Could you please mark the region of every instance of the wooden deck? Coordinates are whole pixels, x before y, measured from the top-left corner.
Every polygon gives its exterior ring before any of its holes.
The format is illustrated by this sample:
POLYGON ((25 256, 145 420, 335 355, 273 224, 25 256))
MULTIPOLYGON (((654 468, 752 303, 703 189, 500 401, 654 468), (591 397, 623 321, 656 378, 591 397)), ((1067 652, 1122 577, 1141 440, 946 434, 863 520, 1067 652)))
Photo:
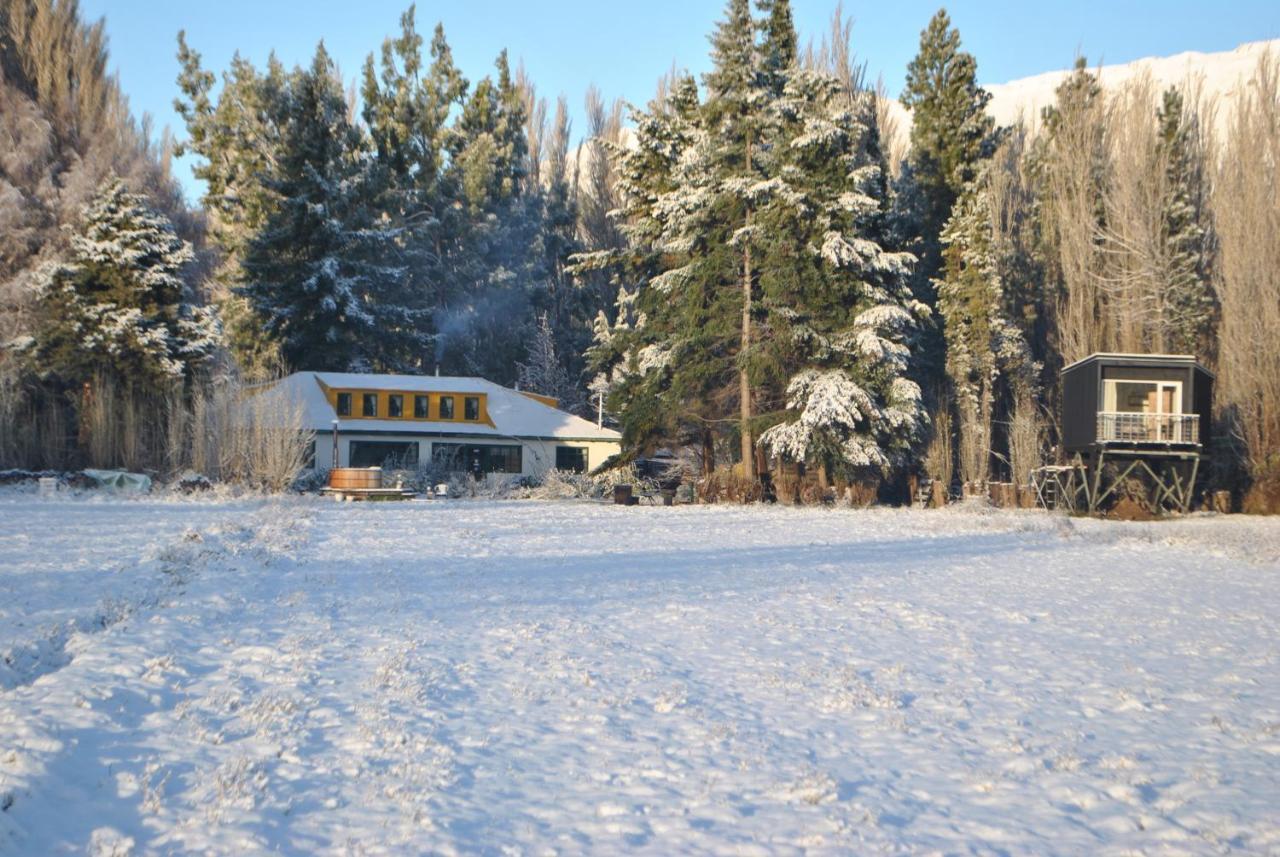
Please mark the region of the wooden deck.
POLYGON ((399 488, 338 488, 326 487, 320 492, 333 496, 336 501, 394 501, 409 500, 417 496, 417 492, 399 488))

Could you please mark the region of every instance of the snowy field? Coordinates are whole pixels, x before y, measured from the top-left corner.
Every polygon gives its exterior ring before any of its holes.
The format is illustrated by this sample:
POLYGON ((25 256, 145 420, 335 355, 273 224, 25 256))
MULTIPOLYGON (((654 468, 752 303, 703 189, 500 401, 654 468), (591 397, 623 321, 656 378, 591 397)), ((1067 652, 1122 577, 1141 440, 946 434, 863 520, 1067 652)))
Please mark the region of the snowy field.
POLYGON ((342 505, 309 501, 190 502, 51 500, 0 493, 0 854, 169 853, 789 854, 797 853, 1158 854, 1280 853, 1280 520, 1199 518, 1157 525, 1074 521, 1037 513, 712 507, 640 508, 541 502, 342 505))

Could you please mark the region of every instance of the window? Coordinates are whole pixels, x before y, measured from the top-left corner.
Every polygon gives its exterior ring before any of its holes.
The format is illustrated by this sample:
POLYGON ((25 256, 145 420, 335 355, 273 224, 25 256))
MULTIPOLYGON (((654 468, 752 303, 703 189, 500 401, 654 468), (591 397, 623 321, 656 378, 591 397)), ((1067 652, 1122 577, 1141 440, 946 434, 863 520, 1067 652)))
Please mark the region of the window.
POLYGON ((352 394, 348 392, 341 392, 337 394, 337 416, 350 416, 352 411, 352 394))
POLYGON ((468 421, 478 421, 480 418, 480 401, 478 397, 466 397, 464 400, 464 419, 468 421))
POLYGON ((1181 382, 1137 381, 1107 379, 1105 383, 1104 398, 1104 410, 1119 413, 1177 414, 1181 412, 1182 400, 1182 386, 1181 382))
POLYGON ((391 418, 399 418, 403 417, 403 395, 397 394, 388 395, 388 416, 391 418))
POLYGON ((517 474, 522 472, 522 447, 518 445, 495 445, 491 444, 475 445, 452 443, 434 443, 432 450, 433 461, 448 470, 455 472, 469 472, 478 476, 490 473, 512 473, 517 474))
POLYGON ((443 420, 452 420, 454 417, 454 398, 450 396, 442 396, 439 401, 439 418, 443 420))
POLYGON ((417 419, 428 419, 429 415, 429 398, 425 395, 416 395, 414 398, 414 417, 417 419))
POLYGON ((563 472, 585 473, 587 469, 587 449, 579 447, 556 446, 556 469, 563 472))
POLYGON ((376 393, 364 393, 362 396, 362 415, 365 417, 376 417, 378 413, 377 402, 378 397, 376 393))
POLYGON ((382 467, 386 469, 413 469, 418 465, 419 451, 417 442, 407 442, 359 441, 352 440, 349 445, 349 466, 357 468, 364 467, 382 467))

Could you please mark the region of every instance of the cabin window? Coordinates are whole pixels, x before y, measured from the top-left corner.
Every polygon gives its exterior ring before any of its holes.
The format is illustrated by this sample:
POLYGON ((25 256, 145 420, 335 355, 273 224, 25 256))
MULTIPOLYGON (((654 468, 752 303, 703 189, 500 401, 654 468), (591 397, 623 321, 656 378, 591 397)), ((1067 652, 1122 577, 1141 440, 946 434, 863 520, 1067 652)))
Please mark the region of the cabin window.
POLYGON ((414 398, 414 417, 417 419, 428 419, 429 415, 429 398, 425 395, 416 395, 414 398))
POLYGON ((435 443, 432 450, 433 461, 445 469, 454 472, 468 472, 478 476, 490 473, 506 473, 517 474, 522 472, 522 447, 518 445, 435 443))
POLYGON ((1116 413, 1139 413, 1168 415, 1182 413, 1182 382, 1127 380, 1106 379, 1105 383, 1104 398, 1104 411, 1116 413))
POLYGON ((380 467, 391 470, 413 469, 417 467, 419 457, 418 442, 356 441, 352 440, 349 445, 349 466, 354 468, 371 467, 380 467))
POLYGON ((352 394, 348 392, 341 392, 337 394, 337 416, 350 416, 352 412, 352 394))
POLYGON ((376 393, 364 393, 362 396, 362 415, 365 417, 376 417, 378 414, 378 397, 376 393))
POLYGON ((391 418, 399 418, 403 417, 403 395, 399 394, 393 394, 388 396, 388 416, 391 418))
POLYGON ((556 446, 556 469, 563 472, 585 473, 587 469, 587 449, 580 447, 556 446))
POLYGON ((443 420, 452 420, 454 417, 454 398, 450 396, 442 396, 439 401, 439 418, 443 420))
POLYGON ((478 397, 466 397, 464 400, 464 419, 468 421, 478 421, 480 418, 480 401, 478 397))

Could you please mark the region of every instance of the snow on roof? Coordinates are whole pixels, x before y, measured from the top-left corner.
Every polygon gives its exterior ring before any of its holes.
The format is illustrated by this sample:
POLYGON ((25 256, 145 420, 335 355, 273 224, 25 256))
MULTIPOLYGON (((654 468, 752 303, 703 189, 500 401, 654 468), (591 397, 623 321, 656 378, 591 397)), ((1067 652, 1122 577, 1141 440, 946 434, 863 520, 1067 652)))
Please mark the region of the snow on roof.
POLYGON ((532 439, 547 438, 620 442, 620 433, 545 404, 521 393, 478 377, 434 376, 321 372, 297 372, 281 380, 272 392, 302 402, 306 427, 318 431, 330 431, 336 415, 320 384, 336 389, 483 394, 487 396, 487 412, 494 425, 427 420, 341 418, 340 427, 344 430, 406 434, 435 433, 532 439))
POLYGON ((1196 364, 1201 369, 1207 372, 1194 355, 1180 354, 1108 352, 1096 352, 1062 367, 1064 368, 1060 371, 1065 372, 1083 364, 1100 359, 1113 360, 1122 360, 1145 361, 1172 363, 1176 362, 1196 364))

